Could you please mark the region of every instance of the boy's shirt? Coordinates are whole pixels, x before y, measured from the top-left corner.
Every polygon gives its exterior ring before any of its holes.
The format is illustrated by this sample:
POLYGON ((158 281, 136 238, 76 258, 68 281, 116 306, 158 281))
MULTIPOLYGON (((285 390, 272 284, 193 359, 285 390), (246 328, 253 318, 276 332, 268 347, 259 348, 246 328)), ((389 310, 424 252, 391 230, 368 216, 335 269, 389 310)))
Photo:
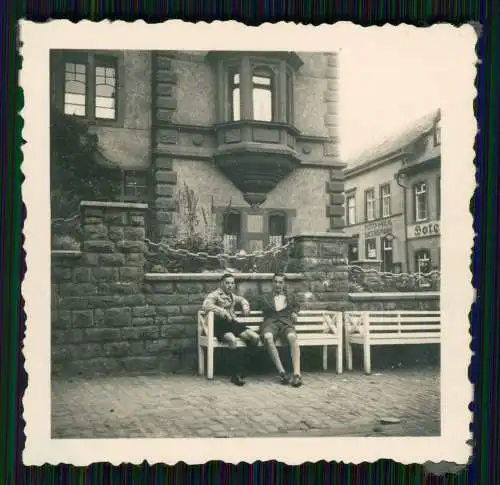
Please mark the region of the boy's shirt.
POLYGON ((228 314, 234 315, 236 306, 240 305, 241 311, 245 314, 250 313, 250 306, 248 301, 243 297, 234 293, 226 294, 220 287, 207 295, 202 306, 202 310, 206 312, 212 311, 217 315, 224 317, 228 314))

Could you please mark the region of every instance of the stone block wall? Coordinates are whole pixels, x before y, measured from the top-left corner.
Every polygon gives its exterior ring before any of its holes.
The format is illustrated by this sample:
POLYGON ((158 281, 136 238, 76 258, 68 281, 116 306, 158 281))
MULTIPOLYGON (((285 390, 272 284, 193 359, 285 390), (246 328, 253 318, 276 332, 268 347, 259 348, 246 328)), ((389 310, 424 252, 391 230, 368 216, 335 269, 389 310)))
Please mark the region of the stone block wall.
MULTIPOLYGON (((146 274, 144 270, 145 255, 144 228, 146 206, 139 204, 83 202, 82 207, 82 230, 83 238, 81 251, 54 251, 52 255, 52 367, 53 373, 80 374, 108 374, 158 372, 197 372, 197 332, 196 315, 206 294, 218 286, 221 273, 171 274, 146 274)), ((297 293, 304 309, 323 309, 338 310, 359 309, 430 308, 439 305, 439 295, 400 295, 348 294, 348 274, 345 256, 345 237, 340 233, 296 235, 287 281, 290 288, 297 293)), ((272 274, 235 274, 239 291, 254 305, 257 297, 271 288, 272 274)), ((305 368, 309 360, 304 351, 305 368)), ((321 362, 315 353, 314 358, 314 362, 321 362)))
POLYGON ((340 311, 350 308, 348 296, 347 237, 341 232, 335 233, 324 233, 302 234, 294 237, 294 244, 288 271, 302 274, 304 278, 297 289, 302 292, 305 304, 311 309, 326 309, 336 311, 340 311))
POLYGON ((436 311, 440 309, 440 292, 406 292, 404 293, 349 293, 349 299, 352 305, 352 310, 365 311, 374 311, 385 310, 389 311, 396 310, 409 310, 436 311))

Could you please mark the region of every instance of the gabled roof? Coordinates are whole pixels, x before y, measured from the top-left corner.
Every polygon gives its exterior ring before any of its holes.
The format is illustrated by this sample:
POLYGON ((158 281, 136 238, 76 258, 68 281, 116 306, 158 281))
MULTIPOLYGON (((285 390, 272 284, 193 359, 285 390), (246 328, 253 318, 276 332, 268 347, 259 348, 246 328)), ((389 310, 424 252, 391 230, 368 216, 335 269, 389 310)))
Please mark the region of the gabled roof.
POLYGON ((441 115, 440 108, 430 113, 417 119, 401 131, 392 136, 385 138, 382 142, 364 150, 361 154, 347 161, 347 166, 346 171, 349 172, 355 169, 368 168, 370 165, 388 158, 397 153, 403 151, 422 136, 431 131, 439 120, 441 115))

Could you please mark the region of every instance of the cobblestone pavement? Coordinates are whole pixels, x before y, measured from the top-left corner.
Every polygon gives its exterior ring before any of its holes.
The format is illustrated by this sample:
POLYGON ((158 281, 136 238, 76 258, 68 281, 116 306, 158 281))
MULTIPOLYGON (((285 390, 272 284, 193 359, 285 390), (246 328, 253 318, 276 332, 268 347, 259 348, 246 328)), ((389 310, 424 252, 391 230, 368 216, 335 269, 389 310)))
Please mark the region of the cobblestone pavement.
POLYGON ((304 386, 297 389, 279 384, 274 376, 252 376, 245 387, 238 388, 230 384, 226 377, 216 377, 212 382, 200 376, 176 375, 157 375, 64 380, 60 378, 52 382, 52 437, 57 438, 132 438, 300 436, 434 436, 440 434, 439 368, 426 368, 389 370, 367 376, 360 372, 348 372, 340 375, 330 372, 303 373, 304 386), (396 418, 401 422, 393 424, 380 424, 385 417, 396 418))

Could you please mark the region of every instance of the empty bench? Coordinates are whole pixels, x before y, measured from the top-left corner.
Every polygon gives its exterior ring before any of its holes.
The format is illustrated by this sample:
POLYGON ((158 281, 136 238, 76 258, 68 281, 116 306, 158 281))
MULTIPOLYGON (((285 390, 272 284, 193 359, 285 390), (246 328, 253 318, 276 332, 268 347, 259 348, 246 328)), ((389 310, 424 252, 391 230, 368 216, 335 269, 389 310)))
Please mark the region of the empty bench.
MULTIPOLYGON (((342 373, 343 325, 343 319, 342 312, 316 311, 300 311, 296 325, 297 340, 300 346, 315 346, 322 347, 323 369, 327 371, 328 357, 328 346, 337 346, 337 373, 342 373)), ((198 349, 199 375, 205 375, 205 351, 207 364, 207 379, 213 379, 214 363, 214 349, 219 348, 228 348, 228 344, 218 341, 214 336, 214 325, 213 312, 204 313, 201 310, 198 314, 198 349)), ((238 315, 239 320, 250 328, 258 332, 260 325, 263 321, 263 315, 259 312, 252 312, 246 316, 238 315)), ((245 347, 246 345, 241 339, 237 339, 237 347, 245 347)), ((276 345, 283 346, 288 344, 277 340, 276 345)), ((258 346, 264 346, 261 341, 258 346)))
POLYGON ((441 340, 441 324, 439 311, 365 311, 361 312, 346 312, 344 316, 346 353, 347 365, 348 370, 352 370, 352 345, 363 345, 364 369, 367 374, 371 373, 371 355, 370 350, 372 345, 397 345, 420 344, 439 344, 441 340))

